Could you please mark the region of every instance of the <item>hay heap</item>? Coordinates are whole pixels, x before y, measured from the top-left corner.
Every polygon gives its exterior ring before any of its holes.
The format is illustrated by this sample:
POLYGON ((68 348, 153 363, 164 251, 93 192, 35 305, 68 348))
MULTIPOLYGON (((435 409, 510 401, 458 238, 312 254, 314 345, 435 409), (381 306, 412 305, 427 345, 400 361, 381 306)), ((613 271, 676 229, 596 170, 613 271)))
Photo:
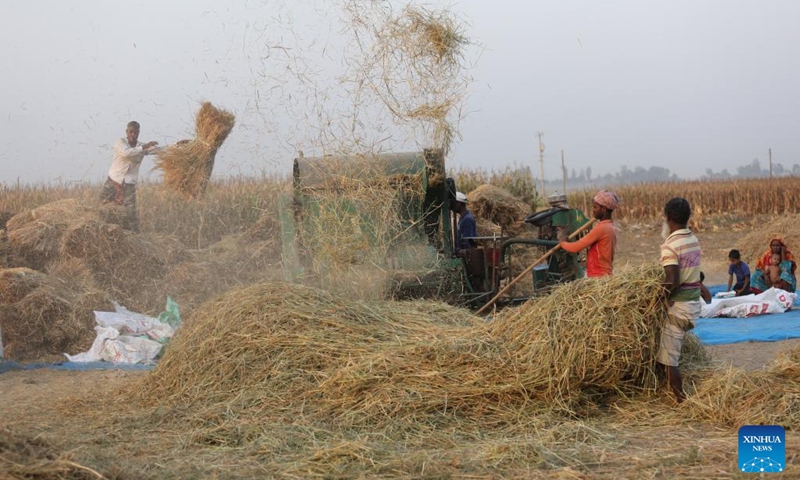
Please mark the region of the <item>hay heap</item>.
POLYGON ((42 271, 46 266, 60 258, 59 249, 63 235, 73 225, 89 220, 97 220, 98 216, 95 210, 75 199, 65 199, 50 203, 14 216, 6 224, 8 240, 14 255, 14 266, 22 266, 42 271))
POLYGON ((412 417, 450 410, 469 416, 486 416, 528 405, 532 408, 553 408, 572 415, 586 411, 613 393, 632 395, 656 389, 655 361, 658 333, 666 315, 666 305, 660 298, 661 270, 653 268, 620 270, 614 276, 565 284, 551 295, 500 316, 487 326, 475 329, 469 334, 386 351, 340 370, 320 388, 329 415, 337 416, 346 411, 347 421, 380 422, 388 418, 412 417))
POLYGON ((760 256, 764 254, 768 248, 771 240, 776 237, 782 237, 788 248, 791 251, 796 255, 800 252, 800 230, 796 227, 800 221, 800 214, 786 214, 764 225, 758 230, 751 233, 739 240, 736 244, 742 255, 742 260, 748 263, 751 269, 755 268, 755 265, 760 256))
POLYGON ((483 184, 467 194, 469 210, 477 217, 487 220, 501 227, 511 235, 515 236, 525 231, 524 219, 531 213, 530 207, 503 189, 487 184, 483 184))
POLYGON ((74 264, 61 264, 57 274, 50 275, 24 268, 0 269, 0 326, 2 330, 6 357, 22 362, 52 359, 57 356, 61 359, 63 353, 75 353, 88 349, 95 337, 93 309, 106 310, 113 308, 106 295, 91 282, 91 278, 77 271, 74 264))
POLYGON ((316 386, 338 369, 369 354, 382 351, 389 345, 407 342, 411 344, 426 343, 481 322, 478 318, 446 305, 421 303, 379 303, 349 302, 323 291, 299 285, 283 283, 264 283, 232 290, 197 308, 184 322, 156 370, 131 392, 146 402, 190 403, 212 409, 253 408, 269 415, 313 402, 316 386))
POLYGON ((235 116, 228 111, 217 108, 206 100, 196 114, 196 138, 184 144, 174 144, 167 147, 158 153, 154 169, 159 169, 163 171, 163 180, 167 186, 189 198, 199 200, 203 198, 206 186, 210 179, 215 161, 215 155, 235 125, 235 116))
POLYGON ((655 266, 623 269, 611 276, 594 279, 587 279, 566 284, 541 300, 528 303, 516 311, 510 311, 492 324, 492 332, 526 368, 520 380, 528 390, 549 401, 562 403, 566 408, 592 398, 614 392, 629 394, 656 387, 655 364, 660 329, 667 317, 662 291, 663 270, 655 266))
POLYGON ((49 273, 58 265, 66 261, 75 260, 81 263, 90 273, 99 288, 127 307, 139 311, 157 313, 163 305, 166 292, 160 291, 160 283, 169 270, 169 266, 185 260, 189 256, 178 241, 168 236, 152 235, 138 235, 125 230, 118 224, 105 222, 113 215, 106 209, 84 204, 74 199, 66 199, 41 206, 14 216, 8 223, 8 242, 11 247, 11 266, 29 268, 49 273))
POLYGON ((226 422, 222 417, 258 424, 266 415, 294 413, 347 427, 412 429, 421 422, 433 424, 452 418, 493 425, 519 421, 519 414, 534 415, 542 409, 555 409, 571 415, 588 412, 615 392, 630 395, 654 390, 657 382, 654 370, 657 334, 667 312, 659 297, 661 271, 653 269, 622 270, 612 277, 568 284, 551 295, 488 323, 462 310, 431 303, 346 302, 323 291, 290 284, 262 284, 231 291, 197 308, 185 323, 156 371, 132 390, 145 403, 190 404, 205 412, 203 421, 226 422))

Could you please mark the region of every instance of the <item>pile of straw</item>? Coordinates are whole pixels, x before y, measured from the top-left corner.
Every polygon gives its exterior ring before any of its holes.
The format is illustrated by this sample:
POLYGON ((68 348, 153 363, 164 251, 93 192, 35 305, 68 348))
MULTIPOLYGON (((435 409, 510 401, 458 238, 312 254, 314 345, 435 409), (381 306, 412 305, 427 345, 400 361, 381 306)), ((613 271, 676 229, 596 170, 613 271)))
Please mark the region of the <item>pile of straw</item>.
POLYGON ((63 360, 62 353, 76 353, 89 349, 95 336, 93 310, 106 310, 113 307, 106 296, 86 276, 72 275, 67 266, 62 264, 61 275, 50 275, 24 268, 0 269, 0 326, 2 330, 6 356, 17 361, 31 361, 52 359, 56 357, 63 360))
POLYGON ((529 405, 539 405, 531 408, 553 408, 572 415, 588 411, 612 394, 634 395, 656 389, 655 357, 660 328, 666 318, 666 306, 660 294, 663 273, 656 266, 651 268, 622 270, 613 276, 565 284, 551 295, 499 316, 486 327, 419 345, 406 345, 383 351, 340 370, 320 387, 327 414, 349 422, 383 422, 391 418, 420 418, 449 411, 468 416, 483 416, 529 405))
POLYGON ((17 214, 9 220, 6 227, 9 241, 14 254, 14 266, 23 266, 34 269, 42 270, 51 262, 59 259, 60 255, 59 251, 62 237, 68 228, 77 223, 88 220, 95 220, 99 218, 95 210, 75 199, 64 199, 44 205, 34 209, 17 214))
POLYGON ((492 334, 501 340, 518 360, 528 367, 520 380, 527 390, 532 391, 546 400, 561 403, 567 408, 589 398, 615 392, 632 393, 657 386, 654 373, 658 334, 666 318, 666 304, 662 293, 663 269, 652 267, 623 269, 611 276, 572 282, 557 289, 550 295, 506 314, 492 324, 492 334))
POLYGON ((742 260, 750 264, 751 269, 755 267, 755 263, 766 251, 769 247, 771 240, 776 237, 782 237, 789 250, 796 254, 800 251, 800 230, 796 227, 800 221, 800 214, 787 214, 777 218, 771 222, 765 224, 758 230, 754 231, 736 242, 737 247, 740 251, 742 256, 742 260))
POLYGON ((117 223, 107 223, 105 219, 113 220, 113 211, 104 206, 100 208, 84 204, 74 199, 67 199, 44 205, 17 215, 8 222, 9 266, 24 267, 51 273, 63 262, 77 261, 89 273, 97 287, 119 302, 134 310, 158 314, 168 292, 163 291, 162 281, 172 265, 182 262, 189 258, 185 248, 173 237, 153 234, 138 235, 125 230, 117 223))
POLYGON ((145 402, 190 403, 220 410, 256 409, 267 415, 298 408, 307 403, 309 411, 313 410, 315 388, 335 371, 372 353, 382 352, 391 345, 429 343, 449 336, 482 321, 444 304, 349 302, 320 290, 289 283, 264 283, 232 290, 197 308, 184 322, 156 370, 132 393, 145 402))
POLYGON ((483 184, 467 194, 468 202, 468 208, 476 217, 484 219, 500 226, 512 235, 517 235, 525 231, 524 219, 531 213, 530 207, 503 189, 487 184, 483 184))
POLYGON ((216 424, 235 418, 257 423, 272 415, 301 415, 345 427, 391 428, 401 431, 452 419, 492 425, 516 422, 520 414, 532 415, 541 409, 554 409, 570 415, 585 413, 615 394, 632 395, 653 391, 658 383, 654 371, 657 334, 667 312, 659 296, 661 273, 658 268, 621 270, 616 276, 567 284, 552 295, 495 319, 489 324, 463 310, 432 303, 348 302, 323 291, 286 283, 264 284, 233 290, 198 308, 186 321, 156 371, 133 389, 143 404, 192 405, 192 411, 203 411, 203 420, 216 424))
POLYGON ((154 169, 162 169, 164 183, 169 187, 191 199, 201 200, 211 176, 215 160, 215 155, 235 125, 235 117, 231 112, 219 109, 207 101, 202 103, 201 107, 196 115, 196 138, 184 144, 174 144, 167 147, 157 154, 154 169))

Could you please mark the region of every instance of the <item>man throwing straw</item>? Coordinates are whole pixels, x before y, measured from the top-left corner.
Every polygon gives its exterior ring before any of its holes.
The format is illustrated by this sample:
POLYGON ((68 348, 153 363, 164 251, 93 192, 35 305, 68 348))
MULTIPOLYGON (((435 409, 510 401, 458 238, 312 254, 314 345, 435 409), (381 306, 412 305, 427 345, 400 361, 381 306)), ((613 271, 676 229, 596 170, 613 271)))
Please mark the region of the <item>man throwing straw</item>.
POLYGON ((618 208, 620 200, 616 194, 607 190, 600 190, 594 197, 592 203, 592 216, 599 221, 588 234, 575 242, 561 241, 559 245, 564 250, 571 253, 576 253, 588 247, 586 270, 586 277, 599 277, 613 274, 613 262, 616 243, 616 229, 613 223, 612 212, 618 208))
MULTIPOLYGON (((130 121, 127 125, 125 138, 119 138, 114 145, 113 161, 108 174, 108 178, 102 188, 100 196, 101 203, 114 203, 125 207, 127 216, 125 228, 135 232, 139 232, 139 222, 136 205, 136 184, 138 180, 140 166, 145 156, 157 153, 158 142, 152 141, 145 143, 139 142, 140 126, 137 121, 130 121)), ((189 140, 182 140, 177 144, 184 144, 189 140)))

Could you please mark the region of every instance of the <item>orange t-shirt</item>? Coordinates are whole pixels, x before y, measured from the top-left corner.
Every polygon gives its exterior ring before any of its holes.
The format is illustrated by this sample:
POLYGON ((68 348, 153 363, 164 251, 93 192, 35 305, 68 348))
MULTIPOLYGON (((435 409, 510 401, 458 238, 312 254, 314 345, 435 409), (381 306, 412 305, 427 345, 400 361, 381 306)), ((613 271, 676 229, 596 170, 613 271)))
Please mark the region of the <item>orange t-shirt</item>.
POLYGON ((594 226, 589 233, 584 236, 576 242, 561 242, 560 245, 565 251, 572 253, 576 253, 588 247, 587 260, 587 270, 586 275, 589 277, 596 277, 613 274, 613 261, 616 242, 616 230, 612 220, 603 220, 594 226))

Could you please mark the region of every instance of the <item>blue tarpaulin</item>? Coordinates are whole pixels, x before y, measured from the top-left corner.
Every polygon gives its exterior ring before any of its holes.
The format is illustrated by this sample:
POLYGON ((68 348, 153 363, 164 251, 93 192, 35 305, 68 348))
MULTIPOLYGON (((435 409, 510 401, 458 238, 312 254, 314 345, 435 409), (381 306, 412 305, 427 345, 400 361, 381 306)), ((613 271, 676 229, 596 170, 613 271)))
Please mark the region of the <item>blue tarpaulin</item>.
MULTIPOLYGON (((794 307, 784 313, 761 315, 745 318, 701 318, 696 321, 695 328, 691 331, 700 339, 703 344, 710 345, 730 344, 745 342, 768 342, 785 340, 793 338, 800 338, 800 300, 795 300, 794 307)), ((726 290, 725 285, 720 285, 708 288, 712 294, 726 290)))

